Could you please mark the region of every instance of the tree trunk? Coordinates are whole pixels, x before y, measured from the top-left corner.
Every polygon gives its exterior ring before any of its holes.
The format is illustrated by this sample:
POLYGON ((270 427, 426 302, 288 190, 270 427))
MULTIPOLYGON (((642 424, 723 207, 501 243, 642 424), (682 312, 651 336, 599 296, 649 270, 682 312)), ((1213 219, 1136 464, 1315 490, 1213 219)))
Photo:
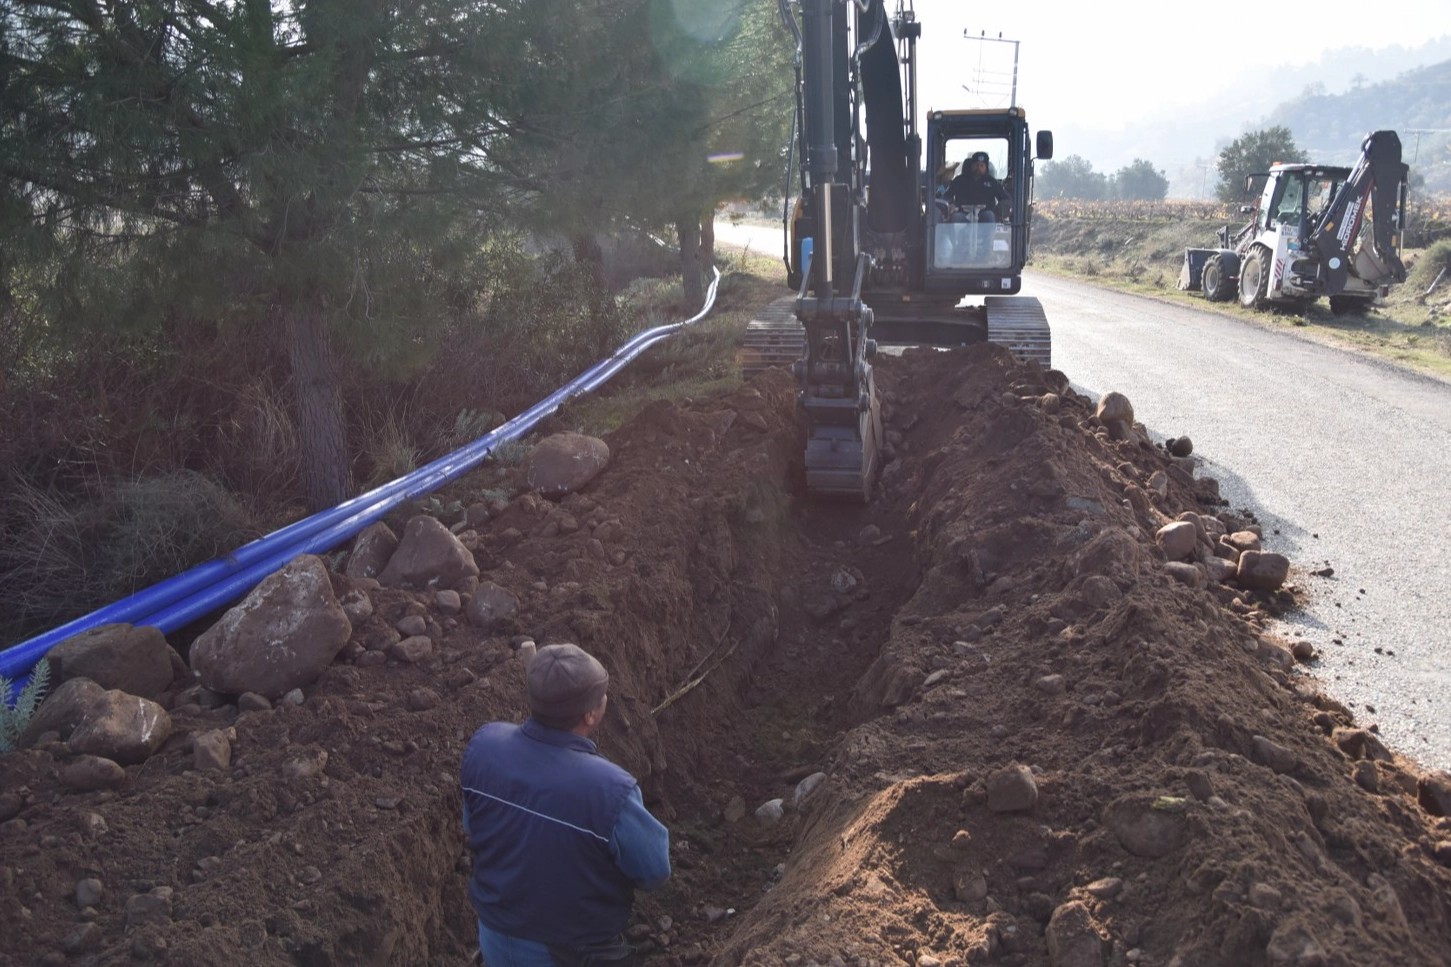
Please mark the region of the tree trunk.
POLYGON ((707 279, 711 274, 711 269, 716 265, 715 249, 714 218, 715 214, 713 208, 700 220, 700 246, 701 252, 700 263, 707 279))
POLYGON ((676 224, 679 246, 684 299, 687 311, 693 312, 702 306, 704 298, 704 290, 701 263, 701 237, 699 220, 692 215, 677 219, 676 224))
POLYGON ((602 293, 607 290, 602 249, 594 235, 573 235, 570 239, 573 255, 576 263, 584 267, 589 271, 591 280, 597 292, 602 293))
POLYGON ((288 301, 279 309, 289 358, 302 454, 301 461, 305 496, 311 509, 317 511, 334 505, 353 495, 347 433, 326 318, 322 307, 311 299, 288 301))

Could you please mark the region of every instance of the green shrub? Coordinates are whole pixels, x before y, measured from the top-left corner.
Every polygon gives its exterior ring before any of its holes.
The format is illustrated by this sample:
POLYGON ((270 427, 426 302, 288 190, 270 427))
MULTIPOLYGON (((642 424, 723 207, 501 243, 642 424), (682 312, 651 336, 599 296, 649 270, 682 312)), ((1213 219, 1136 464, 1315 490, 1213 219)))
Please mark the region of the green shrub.
MULTIPOLYGON (((1443 271, 1451 277, 1451 239, 1443 239, 1430 246, 1417 260, 1409 274, 1406 284, 1419 295, 1429 289, 1443 271)), ((1451 286, 1451 279, 1442 276, 1439 287, 1451 286)))
POLYGON ((35 667, 27 684, 16 696, 14 706, 9 705, 14 683, 0 675, 0 755, 16 749, 18 741, 41 702, 49 682, 50 666, 48 661, 42 660, 35 667))

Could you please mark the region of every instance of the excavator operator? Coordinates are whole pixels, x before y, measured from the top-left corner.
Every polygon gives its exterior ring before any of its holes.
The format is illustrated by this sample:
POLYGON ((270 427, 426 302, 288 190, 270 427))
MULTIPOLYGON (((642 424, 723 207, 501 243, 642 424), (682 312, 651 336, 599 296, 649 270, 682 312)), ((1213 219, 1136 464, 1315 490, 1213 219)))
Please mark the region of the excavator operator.
POLYGON ((1009 195, 1000 182, 989 173, 989 155, 982 150, 971 155, 962 172, 953 179, 948 190, 949 201, 956 207, 967 209, 969 214, 975 211, 975 220, 979 222, 995 222, 997 218, 996 207, 1006 201, 1009 195))

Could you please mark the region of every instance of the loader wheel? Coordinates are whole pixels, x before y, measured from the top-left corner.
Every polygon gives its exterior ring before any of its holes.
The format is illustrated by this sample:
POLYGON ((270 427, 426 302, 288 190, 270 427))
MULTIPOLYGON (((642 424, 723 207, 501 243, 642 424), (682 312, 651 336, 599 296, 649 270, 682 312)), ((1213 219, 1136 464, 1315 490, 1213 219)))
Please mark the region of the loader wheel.
POLYGON ((1213 302, 1220 302, 1227 301, 1233 293, 1233 285, 1224 270, 1224 266, 1219 255, 1211 255, 1206 260, 1202 269, 1201 282, 1201 288, 1207 300, 1213 302))
POLYGON ((1242 306, 1253 309, 1259 309, 1265 307, 1270 273, 1269 254, 1265 248, 1256 246, 1248 253, 1241 266, 1239 281, 1239 301, 1242 306))

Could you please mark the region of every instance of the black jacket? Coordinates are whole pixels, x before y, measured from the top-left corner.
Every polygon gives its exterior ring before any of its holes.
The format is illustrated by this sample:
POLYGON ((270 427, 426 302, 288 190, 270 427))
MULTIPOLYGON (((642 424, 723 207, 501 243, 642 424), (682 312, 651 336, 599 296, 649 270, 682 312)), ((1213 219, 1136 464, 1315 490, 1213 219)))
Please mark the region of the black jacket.
POLYGON ((967 206, 971 205, 994 206, 1007 200, 1008 194, 999 181, 989 175, 974 176, 969 172, 965 171, 953 179, 948 188, 948 199, 955 205, 967 206))

